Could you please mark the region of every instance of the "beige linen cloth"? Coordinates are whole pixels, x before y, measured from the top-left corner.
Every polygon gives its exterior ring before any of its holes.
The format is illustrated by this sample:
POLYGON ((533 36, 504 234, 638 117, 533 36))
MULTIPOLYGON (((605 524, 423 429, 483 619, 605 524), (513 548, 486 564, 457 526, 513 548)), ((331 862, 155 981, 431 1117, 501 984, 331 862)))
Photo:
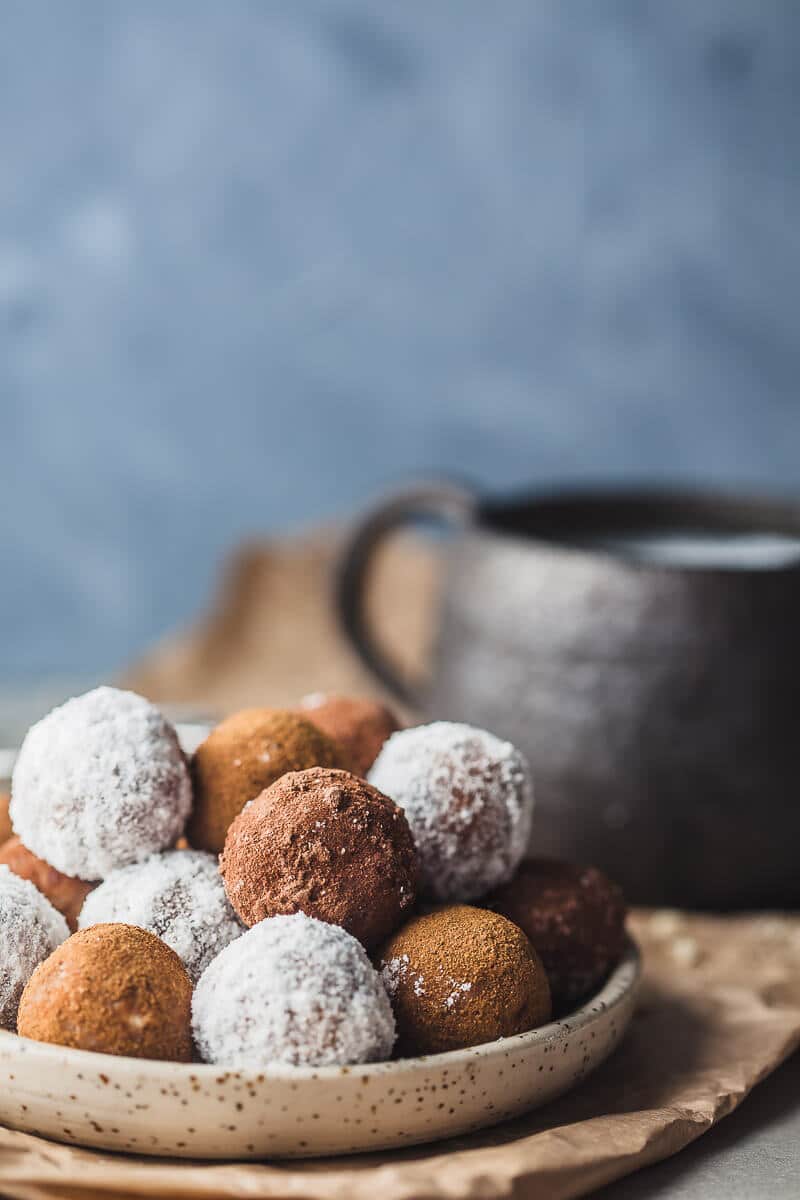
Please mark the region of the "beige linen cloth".
MULTIPOLYGON (((800 916, 766 915, 720 918, 663 911, 633 913, 629 926, 644 950, 645 978, 640 1006, 622 1046, 610 1060, 573 1093, 528 1116, 484 1132, 427 1147, 350 1158, 263 1164, 207 1164, 125 1157, 72 1148, 0 1128, 0 1195, 28 1200, 115 1197, 269 1197, 299 1200, 420 1200, 463 1197, 556 1200, 583 1195, 605 1183, 675 1153, 730 1111, 800 1043, 800 916)), ((284 546, 250 546, 232 565, 215 610, 191 632, 158 648, 126 681, 157 699, 180 700, 222 712, 249 703, 290 703, 307 690, 368 690, 370 685, 340 642, 328 605, 328 571, 334 539, 324 536, 284 546)), ((391 546, 376 573, 374 598, 395 654, 413 670, 423 665, 437 583, 436 560, 411 542, 391 546)))

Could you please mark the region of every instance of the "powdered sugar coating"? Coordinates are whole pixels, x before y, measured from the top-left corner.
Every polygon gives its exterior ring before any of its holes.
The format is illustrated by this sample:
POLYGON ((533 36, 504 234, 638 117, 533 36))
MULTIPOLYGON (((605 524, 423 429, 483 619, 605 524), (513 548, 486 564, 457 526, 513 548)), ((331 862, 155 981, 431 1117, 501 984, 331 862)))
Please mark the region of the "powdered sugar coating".
POLYGON ((299 913, 291 916, 274 916, 259 922, 226 948, 203 973, 193 996, 193 1032, 202 1059, 241 1069, 273 1065, 306 1066, 344 1065, 383 1060, 390 1056, 395 1038, 394 1018, 386 991, 360 943, 343 929, 299 913))
POLYGON ((404 809, 419 855, 422 889, 439 900, 473 900, 511 877, 526 851, 532 821, 533 795, 529 764, 513 745, 487 732, 465 724, 438 722, 395 732, 385 744, 368 776, 369 782, 404 809))
POLYGON ((17 876, 5 865, 0 865, 0 1028, 14 1030, 19 1002, 24 988, 37 966, 68 938, 69 932, 65 919, 37 889, 32 883, 17 876))
POLYGON ((28 731, 14 767, 10 812, 15 831, 31 851, 65 874, 89 880, 101 879, 118 867, 140 860, 173 844, 182 831, 191 807, 191 785, 187 766, 174 729, 154 706, 137 694, 101 686, 54 709, 28 731))
POLYGON ((413 991, 416 996, 426 995, 424 975, 413 971, 410 965, 410 958, 408 954, 402 954, 382 963, 381 968, 381 977, 384 985, 390 997, 396 994, 402 982, 411 974, 413 991))
POLYGON ((180 956, 193 984, 210 963, 229 943, 242 934, 243 929, 226 897, 216 858, 202 851, 174 850, 151 856, 143 862, 116 869, 87 897, 79 917, 79 928, 101 923, 119 922, 139 926, 157 935, 180 956))
MULTIPOLYGON (((409 980, 414 993, 417 997, 426 996, 425 976, 412 968, 410 957, 406 952, 382 962, 380 972, 383 983, 390 997, 395 996, 403 983, 409 980)), ((468 980, 460 981, 448 976, 446 983, 448 990, 443 1002, 445 1007, 449 1009, 466 993, 472 990, 472 982, 468 980)), ((438 971, 440 976, 444 976, 444 968, 440 964, 438 971)))

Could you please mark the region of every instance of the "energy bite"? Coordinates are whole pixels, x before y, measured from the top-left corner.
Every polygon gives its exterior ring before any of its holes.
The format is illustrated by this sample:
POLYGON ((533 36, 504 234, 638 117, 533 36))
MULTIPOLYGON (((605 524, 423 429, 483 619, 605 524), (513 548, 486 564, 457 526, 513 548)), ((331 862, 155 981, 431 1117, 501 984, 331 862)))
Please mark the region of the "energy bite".
POLYGON ((456 723, 440 722, 395 732, 386 742, 368 776, 370 783, 393 799, 406 814, 419 854, 421 890, 438 900, 466 901, 475 899, 510 878, 525 853, 532 823, 533 795, 529 766, 521 753, 512 745, 483 730, 456 723))
POLYGON ((244 931, 228 901, 215 857, 204 852, 174 849, 113 872, 87 898, 78 921, 82 929, 99 923, 120 922, 138 926, 158 936, 177 953, 194 984, 208 964, 226 945, 244 931))
POLYGON ((13 836, 0 847, 0 864, 5 865, 20 878, 29 880, 66 919, 70 932, 76 929, 78 916, 86 897, 93 887, 91 883, 63 874, 35 855, 25 847, 18 837, 13 836))
POLYGON ((195 990, 193 1002, 193 1028, 198 1050, 205 1061, 233 1067, 259 1068, 276 1065, 329 1066, 379 1061, 390 1057, 395 1035, 391 1006, 380 979, 359 943, 341 928, 298 914, 263 920, 230 945, 205 970, 195 990))
POLYGON ((182 831, 191 807, 191 781, 175 730, 152 704, 137 694, 101 686, 56 708, 28 730, 14 767, 10 811, 14 829, 28 849, 66 875, 88 880, 99 880, 115 868, 139 860, 174 843, 182 831))
POLYGON ((18 1018, 18 1033, 35 1040, 116 1055, 187 1062, 192 1059, 191 1016, 192 984, 178 956, 156 936, 143 929, 123 924, 101 924, 75 933, 35 970, 23 992, 18 1018))
POLYGON ((9 813, 10 796, 5 793, 0 793, 0 844, 4 843, 13 835, 13 830, 9 813))
POLYGON ((13 1030, 17 1017, 17 1011, 23 990, 34 971, 70 934, 64 918, 30 881, 18 877, 4 864, 0 868, 0 1029, 13 1030))
POLYGON ((403 1057, 461 1049, 520 1033, 547 1022, 552 1012, 548 981, 541 962, 520 928, 498 914, 469 906, 452 905, 413 918, 382 946, 379 957, 382 976, 392 1002, 398 1033, 397 1052, 403 1057))
POLYGON ((547 971, 556 1012, 567 1012, 598 987, 622 956, 624 948, 626 907, 621 889, 597 868, 544 859, 525 860, 514 878, 490 897, 487 903, 521 927, 537 951, 547 971))
POLYGON ((310 721, 294 713, 273 709, 246 709, 233 714, 214 729, 195 752, 192 765, 195 793, 194 811, 186 834, 191 846, 218 854, 223 848, 229 826, 245 805, 282 775, 316 766, 340 767, 345 765, 342 751, 310 721))
POLYGON ((297 710, 340 746, 345 756, 347 769, 358 776, 365 776, 389 736, 399 729, 399 723, 393 713, 384 705, 377 701, 363 698, 315 693, 303 698, 297 710))
POLYGON ((245 924, 252 926, 266 917, 299 912, 342 927, 368 947, 375 946, 393 930, 412 907, 416 896, 417 866, 416 851, 405 816, 393 802, 363 780, 345 771, 317 767, 284 775, 250 803, 231 825, 219 864, 229 901, 245 924))

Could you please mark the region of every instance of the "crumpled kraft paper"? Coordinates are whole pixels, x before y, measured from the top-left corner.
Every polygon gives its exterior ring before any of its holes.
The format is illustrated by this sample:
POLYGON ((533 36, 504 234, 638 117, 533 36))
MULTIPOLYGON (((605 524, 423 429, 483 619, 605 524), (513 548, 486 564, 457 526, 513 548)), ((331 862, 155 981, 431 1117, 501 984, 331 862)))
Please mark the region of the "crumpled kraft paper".
MULTIPOLYGON (((644 950, 645 976, 639 1009, 618 1052, 576 1091, 526 1117, 485 1132, 421 1148, 349 1158, 264 1164, 204 1164, 125 1157, 68 1147, 0 1127, 0 1194, 17 1199, 99 1200, 103 1197, 268 1197, 297 1200, 413 1200, 448 1198, 556 1200, 577 1196, 678 1151, 728 1113, 800 1043, 800 916, 764 915, 725 918, 663 912, 634 912, 629 925, 644 950)), ((249 703, 290 703, 309 690, 375 691, 340 640, 330 609, 330 565, 336 550, 336 536, 326 533, 296 542, 246 548, 233 559, 214 609, 190 631, 166 642, 130 673, 126 682, 157 700, 178 700, 221 713, 249 703)), ((407 539, 389 545, 377 570, 372 598, 375 616, 396 659, 413 674, 424 667, 438 577, 436 558, 407 539)))
MULTIPOLYGON (((220 714, 251 705, 285 705, 310 692, 376 694, 380 691, 343 640, 334 611, 332 569, 340 549, 340 534, 332 528, 294 539, 245 545, 233 553, 223 572, 220 587, 209 611, 189 629, 163 641, 125 676, 124 684, 157 701, 179 703, 220 714)), ((369 580, 367 615, 388 655, 411 680, 423 676, 434 626, 440 579, 440 559, 433 549, 411 535, 392 538, 378 553, 369 580)))
POLYGON ((603 1184, 674 1153, 730 1111, 800 1043, 800 918, 774 915, 720 918, 662 912, 633 914, 630 927, 644 949, 645 979, 639 1010, 618 1052, 573 1093, 528 1116, 483 1133, 415 1149, 348 1158, 264 1164, 204 1164, 122 1157, 64 1146, 0 1128, 0 1194, 25 1199, 98 1200, 102 1197, 266 1197, 299 1200, 406 1200, 524 1197, 528 1200, 561 1200, 582 1195, 603 1184))

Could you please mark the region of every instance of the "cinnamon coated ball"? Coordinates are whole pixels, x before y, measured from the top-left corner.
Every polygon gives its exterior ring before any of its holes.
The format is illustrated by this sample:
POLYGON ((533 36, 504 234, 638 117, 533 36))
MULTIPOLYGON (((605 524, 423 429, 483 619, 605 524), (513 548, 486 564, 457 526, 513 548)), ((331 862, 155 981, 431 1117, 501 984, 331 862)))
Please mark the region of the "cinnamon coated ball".
POLYGON ((464 905, 452 905, 413 918, 386 942, 378 955, 382 974, 392 1002, 398 1033, 397 1051, 403 1056, 438 1053, 468 1047, 526 1031, 549 1021, 551 1013, 550 991, 543 966, 522 930, 499 914, 464 905))
POLYGON ((363 780, 342 770, 316 768, 284 775, 246 807, 231 825, 219 864, 229 901, 245 924, 251 926, 267 917, 300 912, 345 929, 368 947, 375 946, 396 928, 415 901, 417 872, 415 848, 405 816, 393 802, 363 780))
POLYGON ((18 1018, 18 1033, 35 1040, 104 1053, 141 1058, 190 1062, 192 1057, 191 1018, 192 984, 177 954, 151 932, 126 924, 99 924, 73 934, 35 970, 23 992, 18 1018))
POLYGON ((0 793, 0 844, 4 843, 12 836, 13 830, 9 814, 10 795, 4 793, 0 793))
POLYGON ((537 950, 547 972, 556 1011, 562 1013, 572 1009, 598 987, 620 959, 624 951, 626 906, 621 889, 597 868, 544 859, 524 861, 513 879, 489 898, 487 903, 521 927, 537 950))
POLYGON ((6 865, 16 875, 33 883, 37 888, 65 918, 71 932, 76 930, 78 915, 93 884, 61 873, 27 849, 16 835, 0 846, 0 864, 6 865))
POLYGON ((194 809, 187 832, 191 847, 217 853, 222 850, 229 826, 245 805, 282 775, 316 766, 339 767, 345 765, 342 751, 311 722, 291 712, 273 709, 254 708, 239 711, 225 720, 213 730, 195 752, 192 767, 194 783, 194 809))
POLYGON ((356 775, 365 776, 389 736, 400 728, 397 718, 386 706, 377 701, 363 698, 315 693, 303 698, 297 710, 340 746, 345 755, 347 768, 356 775))

